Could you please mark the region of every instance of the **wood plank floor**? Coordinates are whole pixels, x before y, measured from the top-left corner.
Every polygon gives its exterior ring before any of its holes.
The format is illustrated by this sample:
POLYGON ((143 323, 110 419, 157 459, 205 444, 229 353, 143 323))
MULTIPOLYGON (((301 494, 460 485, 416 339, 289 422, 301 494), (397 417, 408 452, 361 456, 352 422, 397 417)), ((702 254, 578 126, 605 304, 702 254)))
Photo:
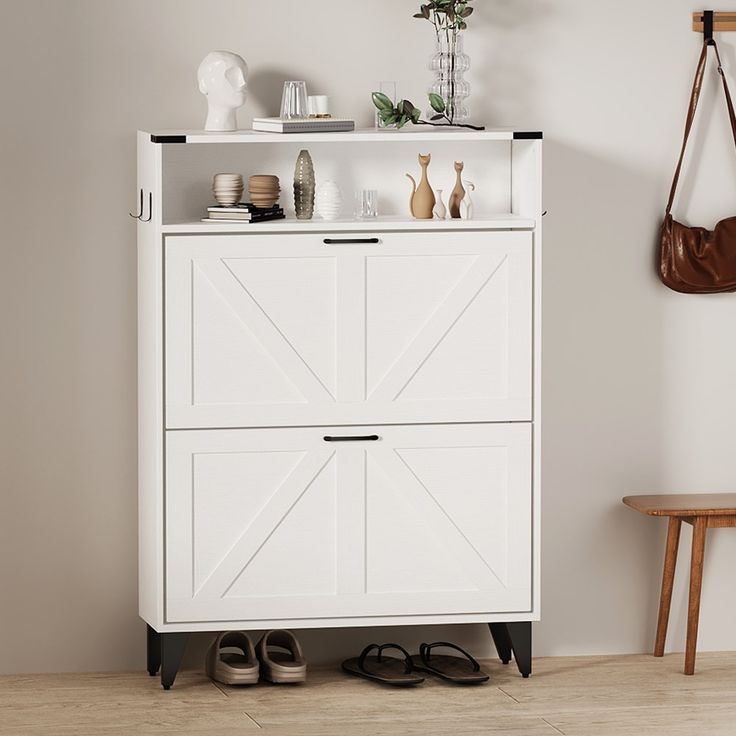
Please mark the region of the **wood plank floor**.
POLYGON ((488 685, 471 688, 450 687, 431 679, 415 690, 390 690, 343 674, 334 668, 314 668, 306 685, 234 688, 214 685, 200 672, 182 672, 170 692, 162 691, 157 680, 142 673, 69 674, 9 676, 0 677, 0 736, 139 736, 173 734, 189 736, 228 736, 261 732, 278 736, 333 736, 507 734, 530 736, 715 736, 736 734, 736 653, 705 653, 698 655, 696 676, 682 675, 683 657, 679 654, 657 659, 650 656, 545 658, 535 660, 535 674, 523 681, 513 664, 506 667, 495 661, 485 663, 493 678, 488 685))

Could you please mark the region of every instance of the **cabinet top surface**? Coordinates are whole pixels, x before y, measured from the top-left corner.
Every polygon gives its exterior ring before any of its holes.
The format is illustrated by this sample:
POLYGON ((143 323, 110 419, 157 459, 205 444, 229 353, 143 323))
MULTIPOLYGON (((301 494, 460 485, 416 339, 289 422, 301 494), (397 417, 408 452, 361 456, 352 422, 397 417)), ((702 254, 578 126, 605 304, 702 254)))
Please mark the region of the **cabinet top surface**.
POLYGON ((522 131, 511 129, 489 129, 482 131, 476 131, 460 128, 420 130, 413 127, 400 130, 360 129, 349 132, 307 133, 271 133, 249 130, 240 130, 232 132, 211 132, 200 130, 169 130, 139 131, 150 136, 153 143, 255 143, 296 142, 373 142, 450 141, 506 141, 536 139, 541 140, 544 135, 538 131, 522 131))

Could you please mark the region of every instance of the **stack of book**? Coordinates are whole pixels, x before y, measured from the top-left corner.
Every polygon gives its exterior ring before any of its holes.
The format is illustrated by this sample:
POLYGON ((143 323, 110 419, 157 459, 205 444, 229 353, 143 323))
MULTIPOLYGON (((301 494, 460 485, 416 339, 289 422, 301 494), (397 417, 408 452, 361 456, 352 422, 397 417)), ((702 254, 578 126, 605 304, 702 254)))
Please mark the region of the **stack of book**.
POLYGON ((353 119, 337 118, 304 118, 285 120, 278 118, 253 118, 253 130, 264 132, 285 133, 308 133, 331 132, 352 132, 355 128, 355 123, 353 119))
POLYGON ((281 219, 285 219, 283 208, 276 204, 271 207, 265 208, 257 207, 249 203, 241 203, 233 206, 211 206, 207 208, 207 216, 202 218, 202 222, 237 223, 247 222, 252 223, 281 219))

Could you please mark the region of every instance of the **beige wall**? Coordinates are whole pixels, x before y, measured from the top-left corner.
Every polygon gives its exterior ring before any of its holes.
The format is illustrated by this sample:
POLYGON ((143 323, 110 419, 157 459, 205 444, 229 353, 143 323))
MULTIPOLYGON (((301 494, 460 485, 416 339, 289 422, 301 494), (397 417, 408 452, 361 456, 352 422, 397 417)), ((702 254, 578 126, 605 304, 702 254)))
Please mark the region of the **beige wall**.
MULTIPOLYGON (((2 0, 0 146, 2 227, 0 280, 1 424, 0 447, 0 672, 141 668, 144 648, 143 626, 136 616, 135 260, 134 249, 134 131, 139 127, 202 127, 204 105, 193 78, 200 59, 213 47, 241 52, 251 66, 251 97, 241 119, 275 111, 283 78, 305 78, 313 89, 331 94, 336 111, 370 123, 369 93, 377 79, 399 79, 400 93, 420 101, 428 76, 431 29, 410 18, 412 3, 324 1, 320 3, 181 0, 2 0)), ((736 296, 682 297, 660 287, 653 274, 653 240, 672 170, 699 39, 688 29, 692 3, 676 0, 608 4, 579 0, 480 0, 466 43, 473 62, 471 103, 477 120, 546 131, 545 389, 543 622, 536 627, 537 654, 635 652, 651 646, 664 528, 621 507, 620 496, 636 491, 717 490, 736 487, 733 418, 736 414, 736 296)), ((720 104, 704 117, 697 143, 702 187, 684 191, 689 214, 705 223, 733 212, 736 164, 720 104)), ((736 648, 733 531, 716 530, 708 546, 701 642, 704 649, 736 648)), ((397 638, 408 643, 440 633, 411 631, 374 634, 359 630, 304 633, 309 656, 316 659, 342 656, 373 638, 397 638)), ((485 653, 489 640, 483 626, 442 633, 485 653)), ((672 645, 682 649, 685 610, 682 580, 675 591, 672 645)), ((735 73, 734 40, 724 36, 725 63, 735 73)), ((199 637, 190 661, 205 642, 199 637)))

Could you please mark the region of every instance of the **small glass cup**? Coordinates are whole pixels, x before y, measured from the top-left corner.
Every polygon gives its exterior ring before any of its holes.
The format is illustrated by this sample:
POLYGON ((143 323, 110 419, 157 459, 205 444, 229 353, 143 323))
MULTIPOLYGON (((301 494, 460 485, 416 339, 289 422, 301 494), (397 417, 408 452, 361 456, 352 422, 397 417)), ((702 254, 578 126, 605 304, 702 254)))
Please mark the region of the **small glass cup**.
POLYGON ((307 95, 306 81, 285 81, 282 96, 280 118, 284 120, 308 118, 307 95))
POLYGON ((369 219, 378 217, 378 190, 360 190, 356 195, 356 217, 359 219, 369 219))

